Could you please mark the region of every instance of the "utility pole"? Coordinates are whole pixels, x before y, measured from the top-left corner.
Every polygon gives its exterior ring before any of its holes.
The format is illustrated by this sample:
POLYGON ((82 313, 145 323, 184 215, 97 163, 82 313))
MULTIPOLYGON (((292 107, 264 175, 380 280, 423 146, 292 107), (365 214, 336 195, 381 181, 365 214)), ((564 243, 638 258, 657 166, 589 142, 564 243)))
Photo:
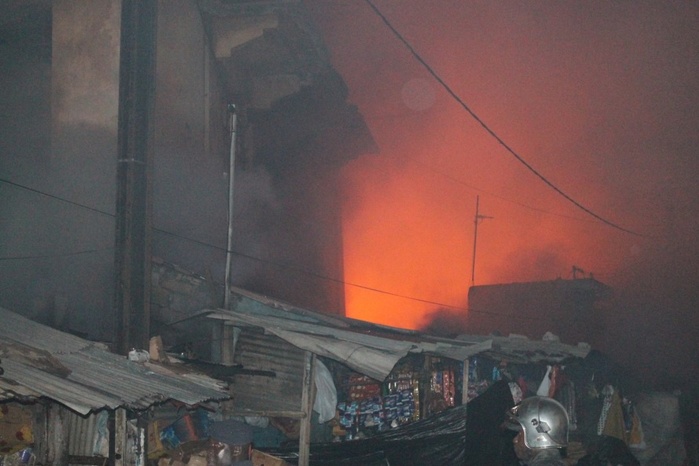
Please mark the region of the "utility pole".
POLYGON ((476 211, 474 221, 474 239, 473 244, 472 265, 472 269, 471 286, 475 286, 475 273, 476 253, 477 235, 478 229, 478 225, 481 220, 488 219, 493 219, 494 217, 482 215, 479 212, 479 197, 477 194, 476 203, 476 211))
POLYGON ((116 284, 115 297, 115 348, 118 353, 125 355, 132 349, 148 349, 150 336, 151 248, 151 205, 149 180, 153 154, 153 122, 155 87, 155 62, 157 11, 157 0, 122 0, 121 5, 121 26, 119 80, 118 139, 115 259, 116 284))

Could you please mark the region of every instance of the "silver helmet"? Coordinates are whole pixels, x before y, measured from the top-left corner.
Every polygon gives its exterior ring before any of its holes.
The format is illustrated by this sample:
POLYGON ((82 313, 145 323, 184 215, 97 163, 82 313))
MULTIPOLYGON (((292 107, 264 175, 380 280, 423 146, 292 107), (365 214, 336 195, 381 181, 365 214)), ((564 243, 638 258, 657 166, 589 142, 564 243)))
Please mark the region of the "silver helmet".
POLYGON ((569 417, 564 407, 557 401, 548 397, 536 396, 525 399, 507 412, 509 421, 515 425, 517 429, 521 426, 524 432, 524 444, 531 449, 564 448, 568 443, 568 437, 569 417))

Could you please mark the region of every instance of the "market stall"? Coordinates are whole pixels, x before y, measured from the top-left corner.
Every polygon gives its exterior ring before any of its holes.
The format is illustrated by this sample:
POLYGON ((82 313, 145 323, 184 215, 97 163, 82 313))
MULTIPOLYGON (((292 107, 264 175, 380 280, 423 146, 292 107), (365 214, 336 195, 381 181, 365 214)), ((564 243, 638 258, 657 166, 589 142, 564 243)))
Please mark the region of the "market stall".
POLYGON ((235 289, 231 309, 213 309, 202 312, 207 318, 220 322, 221 328, 215 339, 219 345, 212 353, 234 365, 253 371, 269 371, 275 375, 270 377, 240 375, 233 378, 231 385, 233 397, 231 415, 268 417, 279 426, 278 418, 292 419, 291 427, 281 427, 287 438, 298 442, 299 451, 306 450, 311 443, 343 442, 369 438, 434 416, 454 407, 460 406, 481 393, 518 363, 530 363, 545 369, 545 363, 583 356, 590 350, 586 345, 570 346, 554 341, 534 342, 519 338, 467 337, 456 339, 441 338, 410 330, 398 329, 336 316, 325 315, 302 309, 243 290, 235 289), (316 384, 304 384, 303 357, 313 359, 312 379, 316 384), (314 410, 303 411, 300 404, 303 397, 315 400, 314 410), (320 366, 329 372, 330 384, 322 381, 320 366), (330 395, 316 387, 331 385, 330 395), (324 414, 319 415, 318 404, 325 407, 324 414))

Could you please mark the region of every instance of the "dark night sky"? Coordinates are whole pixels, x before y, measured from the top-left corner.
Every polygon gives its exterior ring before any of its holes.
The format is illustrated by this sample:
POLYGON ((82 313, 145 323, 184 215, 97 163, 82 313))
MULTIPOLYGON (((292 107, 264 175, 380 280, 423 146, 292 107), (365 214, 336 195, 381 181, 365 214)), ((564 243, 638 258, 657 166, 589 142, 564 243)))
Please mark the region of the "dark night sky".
POLYGON ((372 0, 375 5, 440 77, 500 138, 553 185, 599 216, 633 234, 605 224, 569 202, 525 168, 492 137, 437 82, 363 0, 314 0, 306 2, 324 37, 334 64, 350 87, 350 99, 364 115, 382 152, 357 159, 345 171, 345 281, 438 304, 430 304, 348 285, 347 315, 403 327, 419 327, 439 303, 464 309, 471 278, 476 196, 480 196, 480 213, 494 217, 479 223, 475 284, 483 284, 571 278, 573 265, 612 287, 616 292, 606 335, 606 348, 621 362, 641 369, 650 377, 662 379, 699 371, 694 355, 699 354, 699 247, 699 182, 699 143, 699 5, 691 2, 625 1, 617 2, 439 1, 372 0))

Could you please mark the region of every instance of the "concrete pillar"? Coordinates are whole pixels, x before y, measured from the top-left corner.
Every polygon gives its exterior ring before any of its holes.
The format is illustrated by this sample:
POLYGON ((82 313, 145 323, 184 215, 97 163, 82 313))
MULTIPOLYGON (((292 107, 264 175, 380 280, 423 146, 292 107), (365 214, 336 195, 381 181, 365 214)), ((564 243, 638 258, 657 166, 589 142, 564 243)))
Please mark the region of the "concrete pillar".
POLYGON ((66 325, 93 338, 106 338, 112 334, 114 323, 112 316, 114 281, 114 216, 116 197, 116 178, 121 0, 53 0, 52 5, 51 109, 51 153, 46 184, 47 192, 76 204, 54 202, 43 219, 55 247, 59 252, 88 251, 80 256, 60 256, 51 262, 47 274, 68 303, 66 325))

